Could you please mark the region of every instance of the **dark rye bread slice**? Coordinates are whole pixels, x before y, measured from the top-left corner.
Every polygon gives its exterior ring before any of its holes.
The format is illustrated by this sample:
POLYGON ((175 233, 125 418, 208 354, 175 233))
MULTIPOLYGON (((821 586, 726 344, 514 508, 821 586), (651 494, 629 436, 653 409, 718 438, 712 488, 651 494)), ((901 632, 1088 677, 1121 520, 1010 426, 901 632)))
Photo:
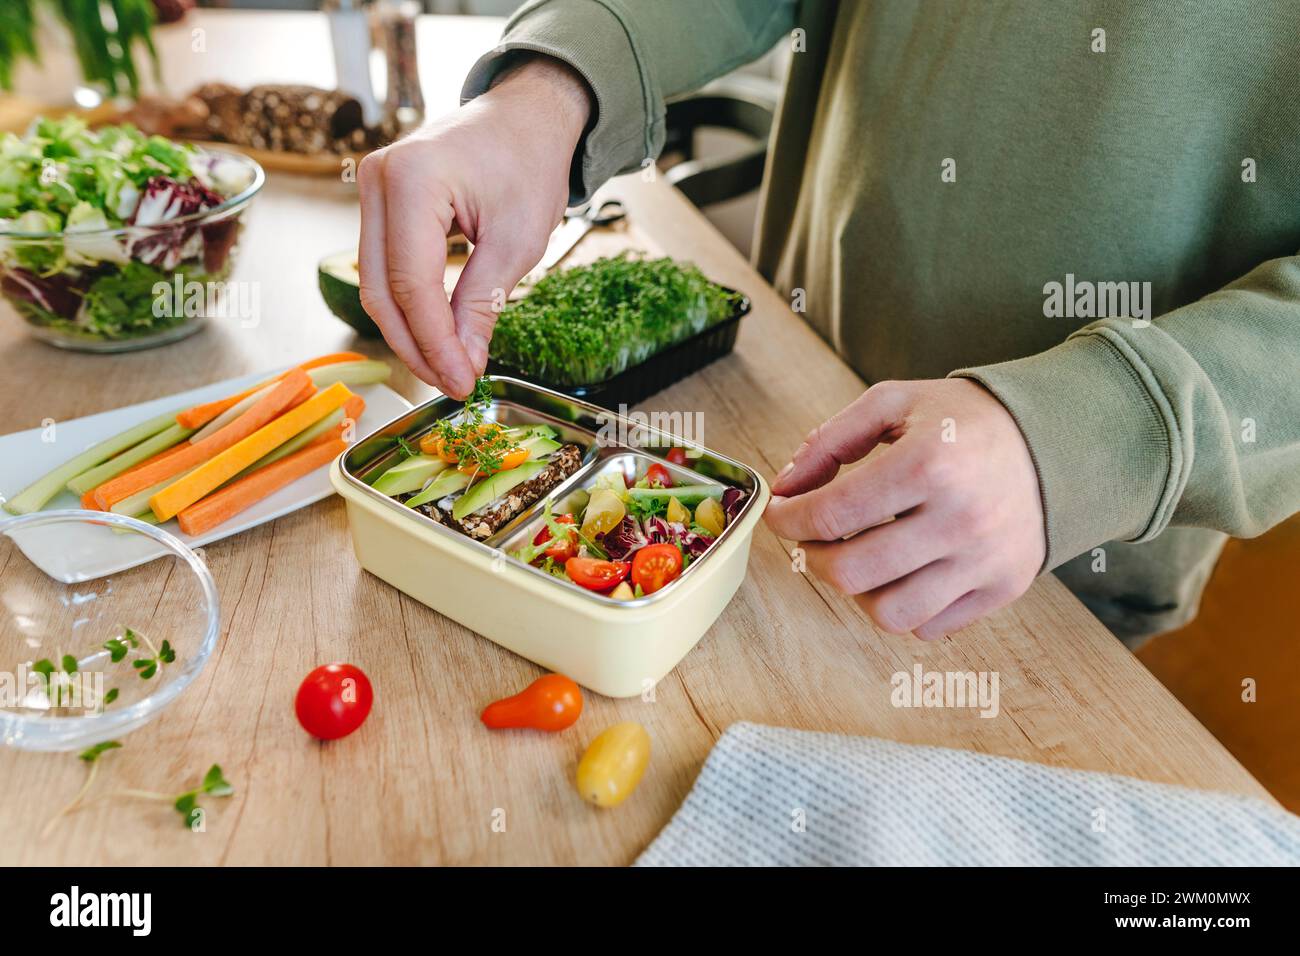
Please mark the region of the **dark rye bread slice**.
POLYGON ((444 525, 478 540, 485 540, 579 469, 582 463, 582 451, 577 444, 565 444, 552 455, 546 467, 532 478, 510 490, 486 509, 467 516, 458 522, 449 511, 441 510, 435 501, 416 506, 416 510, 444 525))

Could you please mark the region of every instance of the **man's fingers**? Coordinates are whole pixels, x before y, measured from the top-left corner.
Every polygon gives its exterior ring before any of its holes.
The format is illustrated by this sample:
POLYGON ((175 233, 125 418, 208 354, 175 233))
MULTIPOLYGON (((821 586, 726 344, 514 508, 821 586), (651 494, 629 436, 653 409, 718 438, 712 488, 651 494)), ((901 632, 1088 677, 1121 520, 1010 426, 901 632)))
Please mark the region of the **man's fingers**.
POLYGON ((844 594, 853 595, 874 590, 932 563, 947 554, 945 540, 933 517, 923 509, 916 513, 862 532, 847 540, 834 542, 802 542, 809 570, 844 594))
POLYGON ((388 286, 386 242, 386 224, 382 151, 367 156, 358 169, 358 184, 361 202, 361 225, 359 245, 360 296, 363 307, 379 327, 390 347, 414 373, 427 383, 442 388, 439 377, 423 358, 407 326, 405 318, 392 296, 388 286))
POLYGON ((773 496, 764 515, 768 525, 781 538, 794 541, 835 541, 890 519, 921 504, 925 498, 924 484, 913 479, 915 453, 905 439, 850 472, 826 484, 789 498, 773 496))
POLYGON ((922 626, 972 589, 969 572, 953 558, 944 558, 885 586, 856 596, 855 600, 881 629, 889 633, 904 634, 922 626))
POLYGON ((894 382, 882 382, 870 388, 856 400, 812 432, 796 452, 790 464, 777 476, 772 488, 773 494, 784 497, 798 495, 823 485, 832 480, 841 466, 857 461, 867 454, 893 429, 902 423, 911 405, 911 398, 904 386, 894 382))
POLYGON ((941 612, 921 626, 913 629, 915 636, 923 640, 931 641, 941 639, 957 631, 978 619, 1010 602, 1012 595, 995 589, 977 589, 964 595, 941 612))
POLYGON ((475 246, 458 281, 451 300, 451 307, 456 332, 476 373, 481 374, 486 365, 490 338, 500 310, 517 283, 541 257, 545 250, 545 237, 540 246, 515 235, 508 240, 497 238, 482 238, 475 246))
MULTIPOLYGON (((464 398, 472 391, 475 377, 464 349, 456 335, 451 309, 443 285, 446 262, 446 238, 454 218, 450 200, 434 183, 421 202, 393 201, 385 205, 388 285, 424 361, 438 373, 444 391, 456 398, 464 398)), ((396 171, 385 167, 384 177, 397 175, 396 171)))

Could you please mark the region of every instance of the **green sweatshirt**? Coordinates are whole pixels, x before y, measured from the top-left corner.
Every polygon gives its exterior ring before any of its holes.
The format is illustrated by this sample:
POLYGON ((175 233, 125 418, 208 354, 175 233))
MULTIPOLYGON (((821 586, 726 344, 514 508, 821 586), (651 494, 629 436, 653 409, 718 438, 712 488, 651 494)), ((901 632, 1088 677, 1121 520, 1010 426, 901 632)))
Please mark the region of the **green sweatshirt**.
POLYGON ((664 142, 664 102, 786 42, 795 50, 771 149, 755 265, 780 291, 805 290, 806 318, 867 381, 962 375, 984 383, 1018 421, 1037 467, 1046 521, 1047 563, 1119 635, 1130 641, 1177 626, 1194 615, 1202 587, 1227 536, 1255 536, 1300 509, 1300 66, 1300 4, 1287 0, 1044 3, 1040 0, 882 0, 836 3, 768 0, 542 0, 525 5, 509 22, 501 45, 478 62, 465 84, 466 99, 485 90, 511 50, 540 51, 566 61, 588 78, 599 112, 575 159, 575 202, 616 173, 639 168, 664 142))

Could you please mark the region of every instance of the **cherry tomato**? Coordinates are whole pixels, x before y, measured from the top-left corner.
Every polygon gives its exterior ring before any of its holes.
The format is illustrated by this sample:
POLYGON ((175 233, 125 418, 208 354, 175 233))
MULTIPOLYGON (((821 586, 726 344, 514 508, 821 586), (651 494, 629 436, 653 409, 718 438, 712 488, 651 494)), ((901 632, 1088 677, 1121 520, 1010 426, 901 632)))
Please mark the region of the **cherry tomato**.
POLYGON ((481 719, 486 726, 493 729, 512 728, 529 728, 552 732, 568 728, 577 721, 582 711, 583 700, 580 688, 571 679, 559 674, 549 674, 539 678, 518 694, 492 703, 482 712, 481 719))
POLYGON ((682 572, 683 560, 680 549, 674 544, 663 543, 645 546, 636 552, 632 562, 631 577, 633 584, 641 587, 643 593, 650 594, 660 589, 673 580, 682 572))
MULTIPOLYGON (((556 562, 563 564, 570 558, 577 555, 578 545, 571 534, 565 538, 557 541, 544 551, 544 556, 552 558, 556 562)), ((544 525, 533 540, 533 545, 540 545, 553 539, 549 527, 544 525)), ((571 514, 564 514, 555 519, 557 523, 567 525, 575 525, 575 517, 571 514)))
POLYGON ((581 759, 577 768, 575 784, 582 797, 597 806, 614 807, 627 798, 640 782, 650 758, 651 740, 645 728, 634 722, 624 722, 608 728, 593 740, 581 759))
POLYGON ((646 472, 645 476, 649 484, 653 487, 669 488, 673 487, 673 482, 670 474, 665 466, 659 463, 654 463, 649 466, 646 472))
POLYGON ((675 447, 668 450, 665 457, 670 462, 679 465, 686 465, 686 456, 685 449, 679 447, 675 447))
POLYGON ((590 558, 572 557, 565 562, 565 570, 570 579, 581 586, 596 591, 608 591, 628 576, 630 566, 627 562, 602 560, 590 558))
POLYGON ((322 740, 338 739, 352 733, 366 720, 373 704, 373 690, 368 678, 358 667, 344 663, 333 663, 318 667, 309 673, 300 686, 295 701, 295 711, 300 724, 311 735, 322 740))

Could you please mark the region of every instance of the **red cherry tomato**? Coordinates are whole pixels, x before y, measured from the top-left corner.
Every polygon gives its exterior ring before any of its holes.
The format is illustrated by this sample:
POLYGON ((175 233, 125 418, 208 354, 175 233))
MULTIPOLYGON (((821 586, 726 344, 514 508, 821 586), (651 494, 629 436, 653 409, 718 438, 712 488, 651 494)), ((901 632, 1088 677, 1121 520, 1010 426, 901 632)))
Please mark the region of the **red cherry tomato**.
POLYGON ((637 551, 632 561, 631 576, 633 584, 640 586, 644 594, 650 594, 660 589, 673 580, 682 572, 683 560, 680 549, 674 544, 663 543, 646 546, 637 551))
POLYGON ((680 447, 675 447, 668 450, 665 457, 670 462, 679 465, 686 465, 686 456, 685 449, 680 447))
POLYGON ((659 463, 654 463, 649 466, 646 472, 645 476, 649 484, 653 487, 669 488, 673 487, 673 482, 670 474, 665 466, 659 463))
MULTIPOLYGON (((577 555, 578 546, 575 538, 571 535, 558 541, 544 551, 544 556, 562 564, 572 557, 577 555)), ((550 528, 544 525, 533 540, 533 545, 540 545, 552 539, 550 528)), ((573 514, 564 514, 555 519, 558 524, 572 525, 576 523, 573 514)))
POLYGON ((575 682, 561 674, 548 674, 538 679, 518 694, 492 703, 482 712, 481 719, 486 726, 493 729, 512 728, 529 728, 553 732, 565 729, 574 724, 580 716, 583 705, 581 690, 575 682))
POLYGON ((590 558, 574 557, 566 561, 565 570, 570 579, 581 586, 596 591, 606 591, 614 587, 628 575, 630 566, 627 562, 602 560, 590 558))
POLYGON ((308 674, 300 686, 295 701, 295 711, 300 724, 311 735, 322 740, 338 739, 352 733, 366 720, 373 704, 373 690, 368 678, 360 669, 350 664, 334 663, 318 667, 308 674))

